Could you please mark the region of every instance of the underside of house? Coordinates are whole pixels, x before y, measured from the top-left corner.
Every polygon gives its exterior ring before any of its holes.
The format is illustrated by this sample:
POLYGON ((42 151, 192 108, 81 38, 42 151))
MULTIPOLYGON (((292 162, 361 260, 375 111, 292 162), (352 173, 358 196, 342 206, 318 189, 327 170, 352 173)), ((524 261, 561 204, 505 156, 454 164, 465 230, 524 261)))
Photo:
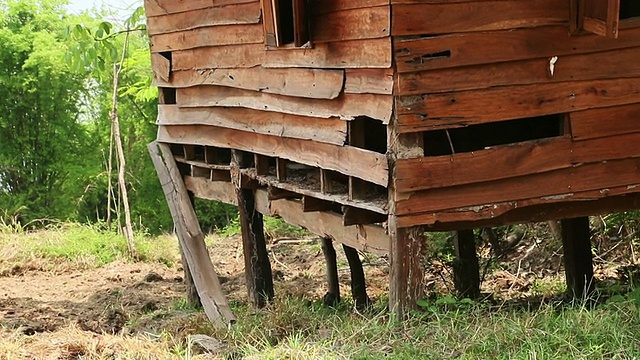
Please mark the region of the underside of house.
POLYGON ((388 254, 391 260, 390 307, 400 312, 421 297, 421 253, 424 231, 460 230, 514 223, 572 218, 640 208, 640 2, 636 0, 168 0, 145 0, 155 83, 160 89, 157 142, 167 146, 187 191, 198 197, 237 205, 248 214, 247 231, 251 233, 253 212, 277 217, 355 248, 378 254, 388 254))

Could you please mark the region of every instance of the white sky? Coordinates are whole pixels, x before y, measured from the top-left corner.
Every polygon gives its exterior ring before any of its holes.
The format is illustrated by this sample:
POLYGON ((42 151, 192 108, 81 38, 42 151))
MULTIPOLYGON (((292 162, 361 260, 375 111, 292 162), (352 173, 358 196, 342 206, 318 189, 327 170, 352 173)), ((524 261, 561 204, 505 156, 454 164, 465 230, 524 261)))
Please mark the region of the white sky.
POLYGON ((69 8, 71 12, 77 13, 94 8, 102 9, 104 7, 113 16, 108 16, 108 20, 116 20, 128 17, 137 6, 142 6, 144 0, 70 0, 69 8))

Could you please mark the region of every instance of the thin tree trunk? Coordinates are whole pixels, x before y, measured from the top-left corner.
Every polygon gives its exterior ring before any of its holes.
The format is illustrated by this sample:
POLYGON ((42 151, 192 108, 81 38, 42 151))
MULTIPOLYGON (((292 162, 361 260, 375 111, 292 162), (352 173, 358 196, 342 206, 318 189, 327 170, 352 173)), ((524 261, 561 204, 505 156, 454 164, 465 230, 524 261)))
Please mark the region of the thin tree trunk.
POLYGON ((111 206, 113 196, 112 181, 113 156, 113 123, 112 121, 110 130, 109 153, 107 163, 108 194, 107 205, 106 223, 108 230, 111 226, 111 206))

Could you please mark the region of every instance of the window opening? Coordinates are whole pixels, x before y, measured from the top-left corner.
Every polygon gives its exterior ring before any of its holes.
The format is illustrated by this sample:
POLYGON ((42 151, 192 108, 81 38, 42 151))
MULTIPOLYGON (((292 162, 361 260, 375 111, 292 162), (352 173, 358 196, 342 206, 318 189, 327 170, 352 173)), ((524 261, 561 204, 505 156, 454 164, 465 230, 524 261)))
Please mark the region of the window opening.
POLYGON ((306 0, 262 0, 263 19, 265 34, 265 42, 267 46, 276 47, 308 47, 309 40, 309 30, 306 0))

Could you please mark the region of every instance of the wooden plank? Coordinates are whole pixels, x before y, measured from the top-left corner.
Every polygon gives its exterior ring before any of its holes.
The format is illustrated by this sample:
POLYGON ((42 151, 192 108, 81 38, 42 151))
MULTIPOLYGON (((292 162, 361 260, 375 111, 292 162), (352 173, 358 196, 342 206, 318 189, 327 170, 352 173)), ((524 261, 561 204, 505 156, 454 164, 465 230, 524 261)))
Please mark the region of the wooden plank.
POLYGON ((152 53, 158 52, 184 50, 207 46, 215 46, 239 44, 260 44, 264 42, 263 28, 259 23, 254 25, 232 25, 209 27, 198 28, 190 30, 152 35, 150 38, 152 53))
POLYGON ((315 1, 311 2, 312 10, 311 10, 313 14, 326 14, 334 12, 348 10, 352 9, 369 8, 386 5, 389 11, 390 0, 324 0, 322 1, 315 1))
POLYGON ((391 29, 391 15, 389 6, 378 6, 380 7, 351 9, 322 15, 312 18, 312 38, 314 44, 325 42, 342 41, 347 40, 380 38, 389 36, 391 29))
POLYGON ((227 25, 252 24, 259 24, 261 20, 261 13, 260 4, 257 0, 250 3, 243 3, 217 7, 213 7, 184 12, 177 14, 159 16, 147 18, 147 30, 149 35, 155 35, 212 26, 227 25))
POLYGON ((394 71, 392 67, 388 69, 346 69, 345 74, 344 93, 362 93, 385 94, 393 94, 394 84, 394 71))
POLYGON ((257 0, 192 0, 186 1, 164 0, 145 0, 144 3, 146 16, 149 17, 158 16, 195 10, 221 6, 255 2, 257 0))
POLYGON ((593 53, 562 56, 555 59, 552 72, 550 66, 551 58, 545 58, 477 65, 407 73, 402 73, 398 75, 397 95, 408 95, 489 88, 490 87, 521 84, 552 83, 560 82, 631 77, 640 77, 640 47, 593 53))
POLYGON ((577 218, 565 219, 561 221, 563 252, 563 256, 568 296, 579 301, 589 299, 595 289, 595 283, 593 267, 589 218, 585 216, 577 218))
POLYGON ((395 39, 394 44, 396 64, 399 72, 409 72, 433 69, 531 59, 556 56, 561 57, 567 55, 589 53, 640 46, 640 28, 633 28, 620 30, 618 39, 609 39, 594 35, 569 36, 566 26, 550 26, 538 28, 528 28, 504 31, 465 33, 413 39, 395 39))
POLYGON ((158 79, 162 81, 169 81, 171 73, 171 61, 164 56, 160 54, 151 54, 151 62, 152 70, 154 78, 158 79))
POLYGON ((342 216, 343 222, 343 226, 358 225, 381 223, 385 222, 389 219, 386 214, 381 214, 374 212, 353 207, 343 206, 342 209, 343 214, 342 216))
POLYGON ((454 286, 460 297, 467 298, 476 299, 480 297, 480 284, 481 286, 480 270, 476 247, 476 239, 472 229, 463 229, 456 232, 453 240, 456 258, 453 262, 453 270, 454 286))
POLYGON ((177 104, 181 107, 240 107, 288 114, 323 118, 338 117, 345 120, 351 120, 360 116, 367 116, 381 121, 386 124, 391 120, 393 105, 393 96, 372 94, 343 94, 334 100, 299 98, 218 86, 201 86, 177 89, 177 104))
POLYGON ((432 3, 400 4, 392 6, 393 31, 392 36, 431 34, 439 34, 511 29, 566 24, 568 20, 569 10, 569 3, 555 0, 532 0, 526 1, 518 0, 502 1, 472 1, 461 3, 432 3))
POLYGON ((629 105, 588 110, 577 112, 570 113, 571 133, 574 141, 579 141, 609 136, 640 132, 640 103, 637 103, 629 105))
POLYGON ((346 142, 347 122, 334 118, 325 119, 321 118, 307 117, 241 108, 226 108, 222 107, 200 108, 180 108, 174 105, 159 105, 157 125, 208 125, 222 127, 268 135, 274 135, 291 138, 311 140, 343 146, 346 142))
POLYGON ((625 185, 626 195, 610 196, 599 191, 588 192, 591 195, 574 194, 563 199, 554 201, 553 199, 535 199, 483 206, 482 210, 474 209, 465 209, 457 211, 442 211, 430 213, 413 214, 399 218, 398 223, 400 227, 408 227, 423 225, 431 231, 448 231, 460 229, 487 227, 522 223, 527 222, 538 222, 572 217, 600 215, 623 211, 634 210, 640 208, 640 194, 635 190, 629 190, 625 185))
POLYGON ((162 186, 176 229, 183 253, 205 312, 208 318, 221 328, 227 328, 231 323, 235 322, 236 318, 232 311, 224 294, 204 241, 204 236, 201 230, 194 210, 188 195, 181 175, 174 160, 169 145, 156 142, 152 142, 148 146, 149 151, 162 186))
POLYGON ((216 68, 232 68, 253 67, 261 65, 265 67, 337 68, 390 68, 392 60, 391 47, 391 38, 387 38, 356 40, 315 44, 312 49, 284 51, 265 51, 264 45, 258 44, 250 44, 206 47, 174 52, 172 62, 173 70, 205 69, 216 68))
POLYGON ((388 253, 389 245, 389 239, 382 227, 375 225, 362 225, 342 226, 342 215, 325 212, 304 213, 301 203, 294 201, 284 199, 270 202, 269 209, 269 215, 280 217, 288 223, 304 227, 311 232, 322 236, 327 235, 341 243, 360 250, 379 255, 384 255, 388 253))
POLYGON ((257 153, 263 155, 283 158, 310 166, 319 167, 358 177, 378 185, 387 186, 389 173, 386 155, 348 146, 337 146, 305 140, 278 137, 251 133, 230 129, 207 126, 194 125, 190 126, 161 126, 158 131, 158 140, 169 143, 192 144, 230 148, 257 153))
POLYGON ((155 86, 181 88, 202 85, 217 85, 281 95, 321 99, 333 99, 339 96, 344 86, 345 80, 344 70, 291 68, 285 69, 254 67, 253 68, 185 70, 172 72, 171 81, 154 81, 155 86))
POLYGON ((184 179, 186 189, 193 193, 197 197, 203 199, 217 201, 232 205, 237 205, 237 198, 235 194, 235 187, 231 182, 211 181, 207 179, 187 176, 184 179))
POLYGON ((578 164, 573 167, 521 177, 510 178, 487 182, 470 184, 461 186, 425 190, 412 193, 401 194, 396 206, 396 214, 403 215, 477 206, 538 197, 552 198, 557 195, 562 198, 571 193, 637 184, 640 176, 640 161, 636 158, 586 164, 578 164))
POLYGON ((398 126, 400 132, 430 130, 441 128, 464 126, 497 121, 563 113, 582 110, 635 103, 640 99, 640 78, 623 78, 598 80, 498 87, 488 89, 436 94, 425 96, 407 96, 398 98, 396 105, 398 114, 398 126))
POLYGON ((456 154, 449 156, 426 157, 413 159, 398 159, 396 163, 396 187, 398 191, 405 192, 482 182, 539 173, 572 167, 581 164, 619 159, 640 157, 640 132, 631 134, 576 142, 567 137, 533 141, 490 148, 473 152, 456 154))

